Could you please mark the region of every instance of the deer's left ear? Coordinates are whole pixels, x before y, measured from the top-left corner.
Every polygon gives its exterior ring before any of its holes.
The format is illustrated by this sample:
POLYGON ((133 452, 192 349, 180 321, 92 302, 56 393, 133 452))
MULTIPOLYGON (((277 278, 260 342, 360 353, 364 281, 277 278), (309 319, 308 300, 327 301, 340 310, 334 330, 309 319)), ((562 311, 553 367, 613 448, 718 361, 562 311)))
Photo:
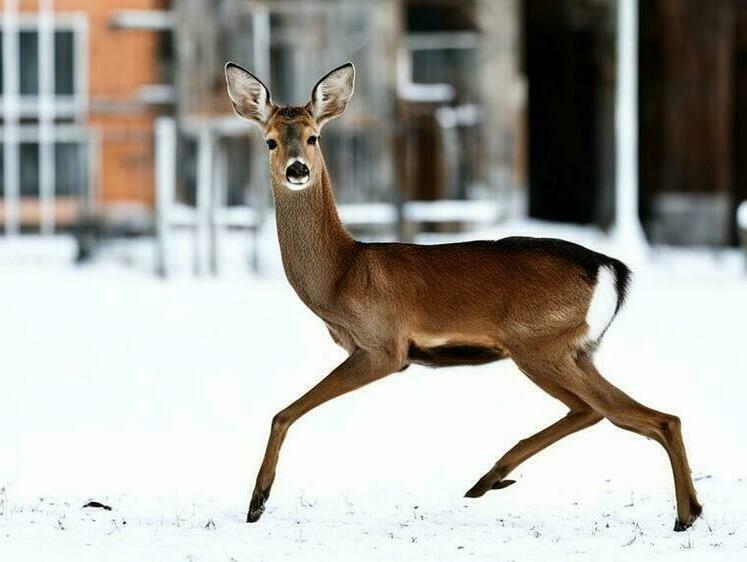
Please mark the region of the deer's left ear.
POLYGON ((354 91, 355 69, 353 63, 347 63, 326 74, 313 88, 309 104, 311 112, 319 127, 331 119, 336 117, 343 113, 354 91))

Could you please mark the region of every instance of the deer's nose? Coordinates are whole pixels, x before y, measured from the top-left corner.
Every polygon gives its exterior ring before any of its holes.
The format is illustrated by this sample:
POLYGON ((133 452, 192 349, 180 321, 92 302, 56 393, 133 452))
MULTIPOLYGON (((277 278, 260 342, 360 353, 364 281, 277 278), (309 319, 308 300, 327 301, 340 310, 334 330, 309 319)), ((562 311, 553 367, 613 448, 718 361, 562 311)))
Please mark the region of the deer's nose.
POLYGON ((296 160, 289 165, 286 169, 286 177, 289 182, 295 184, 305 184, 309 178, 309 169, 305 163, 299 160, 296 160))

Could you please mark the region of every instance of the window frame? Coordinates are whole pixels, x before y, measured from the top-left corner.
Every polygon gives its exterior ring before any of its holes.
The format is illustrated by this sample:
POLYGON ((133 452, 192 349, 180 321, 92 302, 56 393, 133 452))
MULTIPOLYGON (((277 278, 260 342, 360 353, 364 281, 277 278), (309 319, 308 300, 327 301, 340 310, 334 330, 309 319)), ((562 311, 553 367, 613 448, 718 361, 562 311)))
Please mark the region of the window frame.
MULTIPOLYGON (((84 171, 86 180, 79 193, 75 196, 88 201, 92 196, 93 176, 95 172, 95 160, 93 156, 97 151, 98 139, 92 130, 79 124, 69 123, 71 124, 56 124, 53 128, 53 133, 50 141, 53 147, 59 143, 69 143, 81 145, 86 155, 86 167, 84 171)), ((17 140, 18 145, 29 144, 40 144, 40 128, 38 124, 19 125, 17 140)), ((0 123, 0 153, 3 149, 5 129, 0 123)), ((41 199, 41 193, 34 196, 20 194, 21 187, 19 182, 19 197, 41 199)), ((4 192, 0 197, 0 203, 4 198, 4 192)), ((57 191, 55 186, 55 197, 57 197, 57 191)))
MULTIPOLYGON (((88 109, 88 78, 89 74, 88 57, 88 18, 85 13, 75 12, 54 13, 53 22, 53 33, 64 31, 73 32, 73 95, 51 93, 51 97, 55 117, 79 119, 84 119, 88 109)), ((19 90, 15 95, 18 101, 19 118, 31 118, 39 115, 41 99, 40 94, 21 94, 19 90)), ((16 17, 18 32, 39 32, 40 25, 38 13, 19 13, 16 17)), ((5 106, 6 92, 1 92, 0 97, 0 109, 5 106)), ((5 24, 4 17, 0 12, 0 31, 5 32, 5 24)), ((19 69, 21 57, 19 48, 17 65, 19 69)))

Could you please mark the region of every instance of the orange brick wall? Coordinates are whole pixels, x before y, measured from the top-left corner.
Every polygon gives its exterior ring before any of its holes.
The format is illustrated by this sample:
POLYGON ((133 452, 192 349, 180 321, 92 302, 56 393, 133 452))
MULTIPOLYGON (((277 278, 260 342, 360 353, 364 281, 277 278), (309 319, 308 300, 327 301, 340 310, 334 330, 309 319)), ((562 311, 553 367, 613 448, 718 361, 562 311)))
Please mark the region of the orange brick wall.
MULTIPOLYGON (((111 29, 111 18, 116 11, 127 9, 163 9, 166 2, 162 0, 56 0, 54 6, 55 12, 71 12, 86 13, 88 22, 88 75, 90 111, 86 122, 98 135, 101 141, 98 166, 99 170, 98 184, 93 187, 97 192, 99 201, 105 204, 117 201, 137 201, 152 205, 154 187, 152 134, 154 113, 152 109, 133 103, 137 90, 145 85, 158 83, 158 38, 155 32, 111 29)), ((20 0, 21 11, 32 11, 38 8, 37 0, 20 0)))

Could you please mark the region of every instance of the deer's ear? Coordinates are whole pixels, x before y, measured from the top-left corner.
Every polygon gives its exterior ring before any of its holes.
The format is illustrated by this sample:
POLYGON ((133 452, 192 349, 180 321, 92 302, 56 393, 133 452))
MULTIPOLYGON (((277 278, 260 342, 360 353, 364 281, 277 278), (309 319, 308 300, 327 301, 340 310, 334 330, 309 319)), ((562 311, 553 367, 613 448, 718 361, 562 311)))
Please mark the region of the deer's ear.
POLYGON ((326 74, 313 88, 309 105, 313 116, 320 127, 329 120, 338 116, 343 113, 353 93, 355 76, 355 69, 352 63, 347 63, 326 74))
POLYGON ((263 83, 248 71, 232 62, 228 62, 225 67, 225 73, 228 94, 235 110, 238 115, 253 122, 262 128, 266 125, 272 112, 273 106, 269 90, 263 83))

